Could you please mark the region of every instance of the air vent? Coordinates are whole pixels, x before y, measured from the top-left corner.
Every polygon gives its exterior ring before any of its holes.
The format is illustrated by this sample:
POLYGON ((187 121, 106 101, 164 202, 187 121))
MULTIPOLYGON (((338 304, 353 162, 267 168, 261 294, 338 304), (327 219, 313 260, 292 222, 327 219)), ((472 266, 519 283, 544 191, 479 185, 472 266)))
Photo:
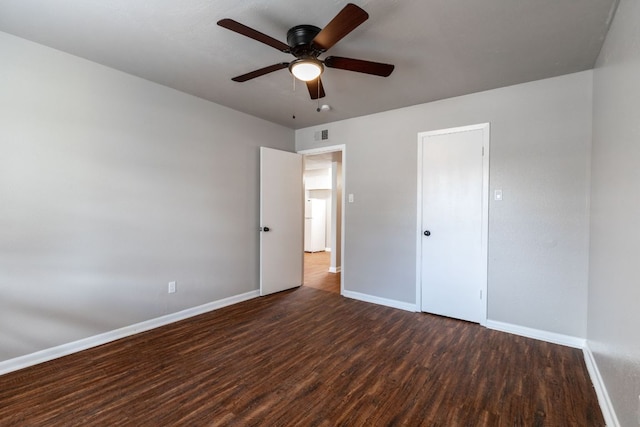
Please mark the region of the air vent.
POLYGON ((321 141, 328 140, 329 138, 328 130, 327 129, 323 130, 314 132, 314 140, 317 141, 321 141))
POLYGON ((314 140, 317 141, 321 141, 327 140, 329 139, 328 130, 327 129, 323 130, 314 132, 314 140))

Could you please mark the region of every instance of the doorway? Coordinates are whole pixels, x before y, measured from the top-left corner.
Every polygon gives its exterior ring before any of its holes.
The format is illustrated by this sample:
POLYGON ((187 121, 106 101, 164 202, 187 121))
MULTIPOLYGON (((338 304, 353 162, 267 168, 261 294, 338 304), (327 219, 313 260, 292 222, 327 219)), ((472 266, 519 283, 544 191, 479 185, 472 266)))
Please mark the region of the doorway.
POLYGON ((483 324, 486 322, 488 209, 489 123, 422 133, 418 134, 418 226, 417 249, 417 301, 423 311, 483 324))
POLYGON ((304 261, 304 276, 303 285, 339 294, 343 291, 342 275, 343 265, 343 220, 344 152, 344 146, 335 146, 314 150, 306 150, 298 153, 304 156, 305 208, 304 220, 305 224, 304 261))

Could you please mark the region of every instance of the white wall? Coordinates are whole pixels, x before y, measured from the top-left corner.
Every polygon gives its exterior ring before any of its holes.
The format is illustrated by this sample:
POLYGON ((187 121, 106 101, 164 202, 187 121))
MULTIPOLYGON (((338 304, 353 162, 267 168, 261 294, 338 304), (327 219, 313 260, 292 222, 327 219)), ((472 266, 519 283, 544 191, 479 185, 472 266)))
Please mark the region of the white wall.
POLYGON ((345 246, 343 278, 346 290, 405 303, 415 303, 415 273, 417 145, 418 132, 486 122, 491 122, 490 190, 503 189, 504 202, 490 202, 488 311, 489 319, 536 329, 579 337, 586 337, 588 234, 588 172, 591 132, 592 71, 579 73, 445 100, 300 130, 296 132, 296 150, 302 150, 327 145, 346 144, 346 193, 354 194, 355 202, 346 204, 345 246), (314 140, 314 131, 329 128, 330 140, 320 143, 314 140))
POLYGON ((292 151, 294 144, 294 131, 0 32, 2 59, 0 78, 0 355, 2 361, 258 288, 258 170, 260 145, 292 151), (178 293, 167 295, 167 282, 178 280, 178 293))
POLYGON ((640 2, 633 0, 621 0, 594 72, 594 104, 592 168, 590 272, 588 324, 588 344, 592 351, 621 425, 626 426, 638 425, 640 414, 638 398, 640 394, 640 223, 640 35, 638 24, 640 20, 640 2))

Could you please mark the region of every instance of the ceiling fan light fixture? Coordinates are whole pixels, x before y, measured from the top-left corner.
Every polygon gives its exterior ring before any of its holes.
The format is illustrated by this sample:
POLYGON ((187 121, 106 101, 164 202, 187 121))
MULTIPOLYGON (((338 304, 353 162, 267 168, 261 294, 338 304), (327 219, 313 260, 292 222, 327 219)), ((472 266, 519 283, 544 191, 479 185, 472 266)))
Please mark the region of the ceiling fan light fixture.
POLYGON ((310 58, 300 59, 294 61, 290 64, 289 69, 293 76, 300 80, 305 82, 314 80, 319 77, 322 73, 324 69, 322 62, 316 59, 310 58))

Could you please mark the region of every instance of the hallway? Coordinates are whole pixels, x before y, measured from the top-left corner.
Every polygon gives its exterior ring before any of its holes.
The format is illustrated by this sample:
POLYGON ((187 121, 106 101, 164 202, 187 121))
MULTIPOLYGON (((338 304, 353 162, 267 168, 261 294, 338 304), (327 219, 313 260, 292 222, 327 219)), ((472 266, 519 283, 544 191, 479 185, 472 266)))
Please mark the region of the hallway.
POLYGON ((312 253, 304 252, 304 286, 335 293, 340 294, 340 273, 329 273, 330 257, 330 252, 318 252, 312 253))

